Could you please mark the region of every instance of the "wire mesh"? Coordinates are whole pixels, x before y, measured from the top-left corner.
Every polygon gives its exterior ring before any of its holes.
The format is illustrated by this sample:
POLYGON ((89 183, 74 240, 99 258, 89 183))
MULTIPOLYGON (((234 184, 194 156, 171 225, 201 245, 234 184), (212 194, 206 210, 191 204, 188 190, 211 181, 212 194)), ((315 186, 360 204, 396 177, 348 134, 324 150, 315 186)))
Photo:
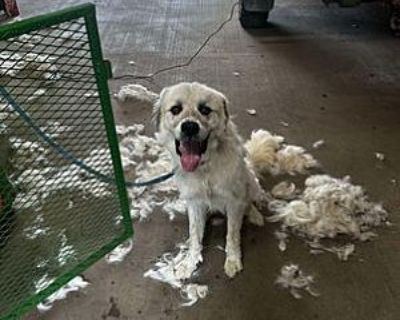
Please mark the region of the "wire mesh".
POLYGON ((93 6, 85 6, 79 18, 82 7, 68 10, 78 17, 62 22, 56 22, 65 18, 65 11, 51 17, 52 26, 44 15, 41 20, 20 24, 20 34, 0 41, 0 83, 48 137, 90 166, 106 175, 117 178, 118 185, 101 182, 75 165, 67 161, 41 138, 34 131, 19 115, 6 98, 0 94, 0 319, 14 317, 45 298, 118 244, 132 233, 126 213, 128 209, 118 155, 118 151, 109 102, 106 80, 101 69, 101 55, 94 54, 93 49, 99 50, 98 37, 92 38, 89 29, 97 31, 93 6))

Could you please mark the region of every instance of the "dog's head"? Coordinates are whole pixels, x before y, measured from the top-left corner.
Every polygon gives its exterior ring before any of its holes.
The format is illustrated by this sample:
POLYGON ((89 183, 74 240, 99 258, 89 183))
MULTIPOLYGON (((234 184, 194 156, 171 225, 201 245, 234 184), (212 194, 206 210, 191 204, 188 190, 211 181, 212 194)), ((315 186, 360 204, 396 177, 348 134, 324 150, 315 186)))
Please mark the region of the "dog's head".
POLYGON ((218 138, 222 136, 225 130, 229 120, 227 108, 227 100, 223 94, 202 84, 196 83, 182 83, 163 89, 157 102, 154 109, 154 118, 157 125, 159 139, 169 150, 173 156, 180 164, 183 170, 189 172, 195 171, 199 165, 205 162, 211 149, 215 146, 218 138))

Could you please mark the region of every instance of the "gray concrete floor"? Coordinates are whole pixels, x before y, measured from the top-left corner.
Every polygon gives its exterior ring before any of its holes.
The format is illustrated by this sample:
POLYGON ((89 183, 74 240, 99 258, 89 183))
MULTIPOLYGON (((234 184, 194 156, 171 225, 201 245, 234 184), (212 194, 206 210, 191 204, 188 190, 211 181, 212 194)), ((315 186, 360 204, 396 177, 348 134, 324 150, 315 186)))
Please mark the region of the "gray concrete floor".
MULTIPOLYGON (((273 234, 276 226, 268 225, 261 229, 246 225, 243 232, 244 270, 235 280, 228 280, 223 273, 223 253, 212 249, 217 244, 223 244, 223 227, 207 227, 205 261, 201 268, 199 279, 210 285, 210 297, 191 308, 179 308, 180 297, 176 291, 162 284, 142 277, 143 273, 161 253, 173 249, 175 244, 188 236, 184 217, 170 223, 165 215, 154 214, 149 222, 135 224, 135 249, 122 264, 114 266, 99 262, 84 274, 92 286, 57 303, 51 311, 43 315, 32 313, 25 319, 108 319, 277 319, 322 319, 326 320, 347 319, 394 320, 400 318, 400 245, 399 218, 400 186, 391 184, 391 178, 400 181, 400 54, 400 43, 390 35, 386 25, 387 13, 381 4, 370 4, 351 9, 328 8, 318 1, 278 0, 268 30, 244 31, 236 18, 216 36, 190 67, 168 72, 157 77, 153 83, 141 82, 156 91, 165 86, 184 80, 204 82, 224 92, 231 100, 231 109, 242 134, 246 136, 255 128, 265 128, 285 136, 292 143, 308 147, 319 138, 326 141, 325 147, 313 152, 323 165, 323 170, 335 176, 351 175, 354 181, 366 187, 372 199, 383 202, 390 211, 394 227, 380 230, 378 241, 358 245, 356 254, 347 262, 340 262, 334 255, 311 256, 301 241, 291 240, 288 251, 283 254, 279 252, 273 234), (320 298, 306 297, 295 301, 287 292, 275 287, 274 281, 282 265, 289 262, 299 263, 305 271, 315 275, 320 298), (379 151, 386 155, 386 162, 376 161, 374 154, 379 151), (255 108, 259 111, 254 118, 246 114, 246 108, 255 108), (281 126, 280 121, 289 123, 288 127, 281 126)), ((186 58, 195 50, 201 41, 229 12, 231 1, 134 1, 97 1, 98 15, 105 55, 112 61, 115 75, 125 72, 148 73, 186 58), (137 63, 133 66, 127 63, 131 60, 137 63)), ((35 14, 82 1, 43 1, 21 0, 20 5, 24 15, 35 14)), ((150 110, 133 110, 118 120, 149 123, 150 110)), ((110 83, 113 90, 132 80, 110 83)))

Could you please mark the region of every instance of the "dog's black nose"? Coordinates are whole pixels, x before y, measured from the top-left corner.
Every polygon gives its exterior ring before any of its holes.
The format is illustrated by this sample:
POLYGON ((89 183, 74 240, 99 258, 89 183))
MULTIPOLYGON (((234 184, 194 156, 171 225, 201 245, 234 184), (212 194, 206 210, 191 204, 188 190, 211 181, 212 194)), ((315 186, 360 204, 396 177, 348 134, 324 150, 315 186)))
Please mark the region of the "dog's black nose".
POLYGON ((198 134, 200 130, 198 123, 191 121, 187 121, 181 124, 181 130, 184 136, 189 137, 190 137, 194 136, 198 134))

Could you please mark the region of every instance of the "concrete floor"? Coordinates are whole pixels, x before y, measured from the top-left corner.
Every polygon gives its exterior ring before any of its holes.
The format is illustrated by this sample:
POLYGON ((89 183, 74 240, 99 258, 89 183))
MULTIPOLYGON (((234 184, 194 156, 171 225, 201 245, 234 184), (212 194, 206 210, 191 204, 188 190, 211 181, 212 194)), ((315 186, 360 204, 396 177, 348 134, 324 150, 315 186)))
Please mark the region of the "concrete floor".
MULTIPOLYGON (((235 280, 228 280, 223 273, 223 253, 211 247, 223 243, 224 228, 220 227, 207 227, 205 261, 200 270, 199 280, 210 285, 211 293, 207 299, 190 308, 179 308, 180 298, 177 292, 167 286, 142 277, 143 273, 161 253, 173 249, 174 245, 187 236, 187 223, 184 217, 170 223, 165 215, 154 214, 149 222, 136 224, 135 249, 122 264, 112 266, 99 262, 84 274, 92 286, 57 303, 52 310, 43 315, 32 313, 25 319, 86 319, 213 319, 330 320, 343 319, 394 320, 400 318, 400 241, 399 222, 400 185, 392 185, 391 178, 400 182, 400 43, 388 33, 385 8, 377 3, 350 9, 328 8, 318 1, 278 0, 271 17, 271 27, 265 30, 244 31, 236 18, 215 37, 190 67, 172 71, 158 76, 153 83, 141 82, 157 92, 164 86, 183 80, 204 82, 224 92, 231 100, 231 109, 242 134, 246 136, 255 128, 265 128, 283 135, 292 143, 308 147, 316 140, 324 139, 327 146, 313 152, 323 165, 323 170, 335 176, 351 175, 354 182, 365 186, 372 199, 383 202, 390 211, 393 227, 380 230, 378 241, 358 245, 356 254, 347 262, 340 262, 334 255, 311 256, 301 241, 291 240, 288 251, 280 254, 273 236, 274 225, 258 228, 246 225, 243 232, 244 270, 235 280), (304 270, 316 276, 316 287, 322 295, 318 298, 308 297, 297 300, 275 286, 274 281, 282 265, 290 262, 299 263, 304 270), (375 159, 374 152, 383 152, 388 160, 380 162, 375 159), (258 112, 254 118, 246 114, 246 108, 255 108, 258 112), (289 123, 289 127, 281 126, 281 121, 289 123)), ((105 55, 112 61, 115 75, 124 72, 148 73, 186 58, 195 50, 201 41, 227 15, 231 2, 206 0, 148 1, 97 1, 98 15, 105 55), (133 66, 127 63, 131 60, 137 63, 133 66)), ((81 1, 43 1, 19 0, 23 14, 34 14, 81 1)), ((132 110, 121 121, 149 122, 151 110, 132 110)), ((112 90, 132 81, 111 82, 112 90)))

